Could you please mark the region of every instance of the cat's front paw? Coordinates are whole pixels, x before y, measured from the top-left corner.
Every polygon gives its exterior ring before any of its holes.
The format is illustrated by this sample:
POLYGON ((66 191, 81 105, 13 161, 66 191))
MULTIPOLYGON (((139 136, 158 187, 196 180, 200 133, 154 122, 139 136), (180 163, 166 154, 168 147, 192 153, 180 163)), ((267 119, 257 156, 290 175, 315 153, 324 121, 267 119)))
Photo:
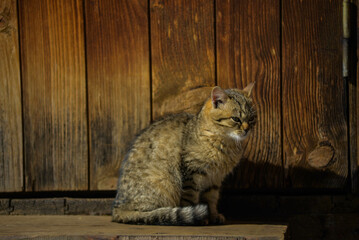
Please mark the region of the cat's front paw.
POLYGON ((211 215, 210 218, 210 224, 214 224, 219 225, 224 224, 226 220, 225 221, 225 217, 221 214, 214 214, 216 215, 211 215))

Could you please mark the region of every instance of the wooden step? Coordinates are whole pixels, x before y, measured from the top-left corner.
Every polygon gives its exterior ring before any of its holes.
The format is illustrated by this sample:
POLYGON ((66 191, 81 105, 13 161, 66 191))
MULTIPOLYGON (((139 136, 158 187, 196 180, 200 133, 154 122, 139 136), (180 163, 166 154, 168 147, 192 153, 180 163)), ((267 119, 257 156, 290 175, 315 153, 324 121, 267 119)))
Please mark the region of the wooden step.
POLYGON ((190 239, 203 240, 234 239, 247 240, 251 239, 266 240, 280 240, 285 239, 285 234, 287 229, 287 225, 255 224, 232 224, 217 226, 187 226, 183 227, 173 226, 155 226, 133 225, 120 224, 111 222, 111 216, 50 216, 0 216, 0 239, 67 239, 157 239, 171 239, 175 240, 190 239))

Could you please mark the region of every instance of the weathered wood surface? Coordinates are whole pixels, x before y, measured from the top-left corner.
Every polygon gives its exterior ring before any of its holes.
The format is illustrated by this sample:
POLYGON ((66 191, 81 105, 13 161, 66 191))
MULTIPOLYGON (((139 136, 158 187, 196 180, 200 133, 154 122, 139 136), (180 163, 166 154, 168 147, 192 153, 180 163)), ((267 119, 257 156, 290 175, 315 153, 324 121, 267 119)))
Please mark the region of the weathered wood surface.
POLYGON ((205 0, 193 1, 189 0, 169 1, 150 0, 151 36, 152 90, 153 118, 156 119, 166 114, 180 112, 184 111, 194 113, 198 112, 203 103, 210 95, 210 86, 214 86, 215 82, 214 16, 214 5, 212 0, 205 0))
POLYGON ((114 198, 24 198, 18 199, 0 199, 0 215, 111 215, 111 210, 114 198))
POLYGON ((124 1, 68 0, 64 1, 6 0, 0 3, 0 54, 4 57, 0 64, 0 101, 0 192, 25 191, 108 190, 116 188, 119 167, 129 143, 138 131, 163 115, 180 111, 197 112, 215 84, 225 88, 232 87, 242 88, 250 82, 256 81, 254 96, 258 110, 258 123, 247 142, 243 161, 225 188, 235 190, 246 188, 259 189, 297 188, 344 189, 350 172, 354 191, 358 184, 357 129, 358 94, 355 82, 349 82, 349 99, 341 74, 342 1, 307 0, 281 1, 187 0, 171 1, 149 0, 124 1), (349 138, 347 130, 347 100, 349 100, 349 138), (19 62, 18 36, 20 40, 21 67, 19 62), (347 171, 349 153, 351 157, 351 170, 347 171), (18 29, 16 5, 19 6, 19 29, 18 29), (24 121, 22 125, 21 98, 24 121), (20 67, 22 71, 22 87, 20 79, 20 67), (88 80, 86 84, 86 63, 88 80))
POLYGON ((12 199, 10 203, 10 206, 11 212, 8 212, 12 215, 36 215, 40 214, 51 215, 64 215, 64 199, 62 198, 49 198, 51 199, 46 198, 42 199, 41 198, 39 199, 12 199))
MULTIPOLYGON (((253 221, 258 220, 270 220, 287 219, 292 216, 303 214, 347 214, 359 212, 359 196, 353 195, 305 195, 301 196, 295 195, 290 196, 269 194, 245 195, 222 194, 219 204, 219 210, 226 218, 230 222, 238 220, 245 221, 249 220, 253 221)), ((0 199, 0 215, 96 215, 111 215, 111 210, 114 198, 62 198, 58 198, 6 199, 0 199)))
POLYGON ((357 26, 359 26, 359 21, 358 14, 359 16, 358 0, 356 3, 352 2, 349 4, 350 23, 349 29, 350 31, 349 58, 349 79, 348 85, 349 91, 349 121, 350 163, 352 190, 353 193, 359 194, 359 138, 358 134, 359 118, 359 92, 358 88, 359 72, 359 64, 357 64, 357 56, 359 56, 359 31, 357 31, 357 26), (356 48, 357 51, 352 51, 356 48))
POLYGON ((348 150, 346 116, 345 114, 346 98, 345 84, 342 78, 342 47, 341 43, 342 31, 342 0, 324 1, 294 0, 296 1, 283 1, 283 39, 282 44, 283 56, 282 61, 283 67, 282 84, 283 124, 283 148, 286 186, 292 188, 343 188, 347 182, 348 166, 348 150))
POLYGON ((65 209, 64 214, 71 215, 111 215, 111 211, 114 199, 115 198, 102 198, 98 199, 98 198, 94 199, 68 198, 65 199, 65 205, 64 203, 65 209))
POLYGON ((51 1, 21 0, 19 3, 22 83, 24 122, 24 138, 26 191, 59 190, 88 190, 88 154, 86 102, 85 55, 82 0, 51 1))
POLYGON ((128 225, 115 223, 111 222, 111 217, 107 216, 0 216, 0 237, 8 239, 30 238, 41 239, 93 239, 91 238, 100 239, 200 239, 204 240, 225 239, 241 239, 246 240, 253 239, 269 239, 273 240, 278 239, 284 239, 284 235, 287 227, 285 225, 255 224, 239 224, 216 226, 192 227, 158 226, 128 225))
POLYGON ((280 62, 280 1, 259 0, 253 1, 249 0, 241 1, 232 0, 228 1, 217 0, 217 63, 218 85, 225 88, 243 88, 251 82, 256 82, 252 94, 257 108, 258 118, 257 124, 247 141, 244 157, 234 176, 229 179, 227 186, 229 188, 281 188, 283 184, 283 176, 281 146, 281 127, 280 62))
POLYGON ((11 212, 10 205, 10 199, 0 199, 0 215, 7 215, 11 212))
POLYGON ((8 192, 21 191, 23 187, 23 159, 22 124, 21 97, 20 67, 19 58, 18 26, 17 13, 17 7, 16 0, 6 0, 0 2, 0 54, 1 58, 0 63, 0 192, 8 192))
POLYGON ((125 155, 129 144, 137 132, 147 126, 150 121, 150 77, 149 54, 148 23, 148 0, 124 1, 104 1, 88 0, 86 4, 86 39, 88 79, 88 92, 90 135, 90 190, 104 190, 115 189, 117 185, 118 171, 121 161, 125 155))

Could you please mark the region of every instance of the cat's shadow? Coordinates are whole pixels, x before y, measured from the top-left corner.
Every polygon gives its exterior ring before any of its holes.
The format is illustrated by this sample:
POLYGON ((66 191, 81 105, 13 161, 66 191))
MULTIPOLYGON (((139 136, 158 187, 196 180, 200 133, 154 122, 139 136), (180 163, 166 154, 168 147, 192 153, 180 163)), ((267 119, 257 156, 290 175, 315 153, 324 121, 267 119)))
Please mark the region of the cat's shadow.
POLYGON ((235 168, 233 173, 226 178, 224 182, 220 199, 218 205, 219 212, 223 213, 227 220, 227 224, 242 223, 253 223, 272 224, 285 222, 292 216, 302 214, 323 213, 329 213, 333 205, 330 195, 337 194, 335 195, 350 193, 350 176, 347 178, 336 174, 330 171, 325 171, 318 169, 306 169, 297 167, 290 169, 291 177, 287 179, 283 178, 283 167, 269 164, 258 164, 244 159, 237 168, 235 168), (277 179, 266 183, 265 181, 272 178, 277 179), (327 188, 331 185, 339 187, 327 188), (277 174, 282 174, 280 179, 277 174), (278 182, 278 178, 283 181, 278 182))
POLYGON ((329 169, 318 169, 309 167, 305 168, 295 166, 285 170, 282 166, 275 165, 265 162, 256 163, 244 158, 243 158, 233 172, 226 177, 222 185, 222 190, 224 194, 251 193, 255 193, 292 194, 298 193, 300 194, 307 193, 343 192, 349 189, 350 185, 350 176, 347 177, 339 175, 329 169))

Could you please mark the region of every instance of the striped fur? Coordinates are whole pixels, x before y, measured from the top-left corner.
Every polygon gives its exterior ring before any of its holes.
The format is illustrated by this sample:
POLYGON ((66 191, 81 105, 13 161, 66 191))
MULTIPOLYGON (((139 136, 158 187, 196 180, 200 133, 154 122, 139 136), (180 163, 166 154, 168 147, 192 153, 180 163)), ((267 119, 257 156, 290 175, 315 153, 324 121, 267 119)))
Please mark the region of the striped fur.
POLYGON ((224 216, 218 213, 217 206, 221 184, 226 175, 231 172, 238 163, 242 153, 241 142, 255 123, 256 113, 249 95, 251 88, 243 90, 233 89, 223 90, 216 86, 212 91, 211 96, 197 115, 183 114, 173 115, 152 124, 136 138, 121 165, 116 198, 114 202, 112 215, 114 222, 138 224, 185 225, 223 224, 225 220, 224 216))
POLYGON ((131 211, 121 210, 117 208, 113 208, 113 216, 112 221, 122 223, 137 224, 160 225, 204 225, 207 223, 206 220, 208 216, 208 207, 205 205, 195 205, 197 206, 177 207, 166 207, 160 208, 150 211, 145 212, 137 211, 131 211))

